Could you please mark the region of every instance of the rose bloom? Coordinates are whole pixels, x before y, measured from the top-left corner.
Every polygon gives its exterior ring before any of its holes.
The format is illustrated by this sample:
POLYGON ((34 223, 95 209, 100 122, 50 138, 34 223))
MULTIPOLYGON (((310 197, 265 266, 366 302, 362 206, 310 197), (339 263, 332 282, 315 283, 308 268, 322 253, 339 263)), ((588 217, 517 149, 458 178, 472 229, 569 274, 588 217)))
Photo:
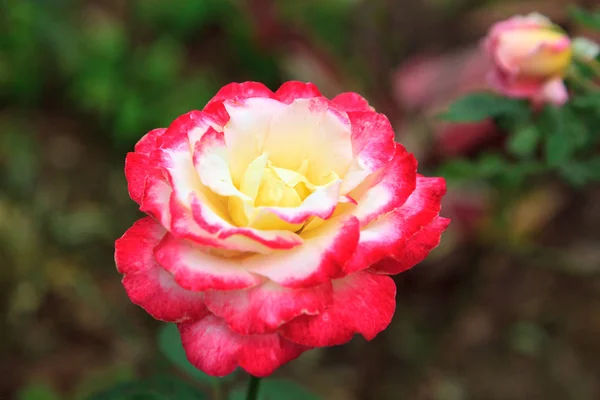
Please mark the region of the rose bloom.
POLYGON ((484 42, 484 49, 493 62, 494 66, 489 76, 490 83, 495 89, 504 95, 516 98, 529 98, 536 104, 550 103, 558 105, 564 104, 568 99, 568 94, 563 79, 570 64, 572 56, 571 42, 568 36, 557 29, 550 20, 539 14, 534 13, 526 16, 516 16, 504 21, 495 24, 490 30, 484 42))
POLYGON ((116 264, 129 298, 158 320, 177 323, 189 361, 198 368, 215 377, 229 374, 239 366, 255 376, 265 376, 310 348, 345 344, 357 333, 370 340, 389 325, 395 308, 395 285, 390 276, 411 268, 437 246, 449 220, 438 216, 445 185, 443 178, 428 178, 417 174, 417 160, 394 140, 394 132, 387 117, 374 111, 365 99, 354 93, 343 93, 328 101, 312 83, 287 82, 274 93, 258 82, 232 83, 221 89, 202 111, 192 111, 177 118, 167 129, 154 129, 144 136, 127 156, 125 168, 130 196, 148 216, 137 221, 116 243, 116 264))

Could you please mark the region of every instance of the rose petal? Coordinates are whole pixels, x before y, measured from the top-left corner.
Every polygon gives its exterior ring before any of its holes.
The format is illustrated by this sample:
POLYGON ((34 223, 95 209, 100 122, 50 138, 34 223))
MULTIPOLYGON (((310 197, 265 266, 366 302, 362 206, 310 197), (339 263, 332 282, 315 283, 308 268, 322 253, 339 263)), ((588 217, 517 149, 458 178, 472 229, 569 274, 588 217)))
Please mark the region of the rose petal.
POLYGON ((282 84, 278 90, 274 93, 274 98, 285 104, 291 104, 294 100, 299 99, 308 99, 322 96, 317 87, 312 83, 306 83, 298 81, 289 81, 282 84))
POLYGON ((191 199, 192 214, 195 222, 200 228, 209 233, 215 238, 224 240, 231 239, 244 244, 239 247, 240 250, 250 251, 262 253, 267 253, 273 250, 281 250, 290 249, 298 246, 303 243, 302 237, 292 231, 280 230, 261 230, 250 228, 238 227, 215 215, 207 205, 196 196, 192 196, 191 199))
POLYGON ((128 186, 129 195, 136 203, 141 204, 144 192, 146 177, 151 174, 155 174, 156 167, 151 164, 149 160, 149 156, 152 151, 156 149, 158 139, 167 129, 161 128, 152 130, 142 137, 135 146, 135 152, 128 152, 125 163, 125 174, 128 186))
POLYGON ((542 86, 540 94, 540 100, 548 102, 555 105, 560 106, 567 102, 569 97, 567 89, 562 79, 558 78, 557 79, 553 79, 547 82, 542 86))
POLYGON ((264 151, 269 154, 269 158, 276 167, 292 170, 299 170, 305 160, 309 161, 308 179, 316 185, 324 184, 323 179, 333 171, 340 177, 345 174, 353 156, 350 128, 350 122, 345 114, 331 107, 325 98, 314 98, 312 99, 298 99, 284 108, 272 118, 268 134, 264 144, 264 151))
POLYGON ((396 154, 390 163, 378 173, 374 183, 369 189, 357 199, 357 206, 352 213, 360 220, 361 226, 365 226, 378 217, 394 210, 400 206, 405 202, 416 187, 417 171, 417 162, 413 155, 405 150, 403 146, 397 144, 396 149, 396 154))
POLYGON ((361 230, 359 244, 353 257, 344 268, 346 274, 362 270, 386 257, 393 257, 404 248, 404 243, 439 215, 441 199, 446 190, 445 181, 441 178, 428 178, 420 176, 417 179, 417 185, 415 190, 404 204, 394 211, 377 219, 361 230))
POLYGON ((207 104, 204 108, 203 111, 209 115, 223 127, 229 120, 229 115, 223 103, 227 100, 234 100, 238 101, 249 98, 255 98, 259 97, 264 98, 272 98, 274 93, 263 84, 256 82, 244 82, 242 83, 231 83, 220 89, 217 93, 207 104))
POLYGON ((384 167, 393 158, 396 151, 396 144, 394 141, 395 133, 388 119, 384 115, 373 112, 349 112, 348 115, 350 121, 352 133, 352 149, 354 158, 347 172, 344 177, 344 182, 341 190, 343 194, 347 194, 362 182, 372 173, 384 167))
POLYGON ((134 148, 136 153, 148 155, 154 150, 158 147, 157 142, 159 138, 165 133, 166 129, 164 128, 157 128, 159 129, 154 129, 150 131, 139 140, 136 144, 134 148))
POLYGON ((169 204, 173 191, 169 183, 158 172, 154 174, 146 177, 144 192, 141 202, 140 212, 141 211, 160 221, 161 225, 167 228, 171 227, 171 213, 169 204))
POLYGON ((208 314, 203 301, 203 294, 186 290, 181 287, 174 281, 173 276, 157 264, 152 251, 167 231, 149 216, 139 220, 120 238, 115 243, 115 261, 119 272, 124 275, 123 282, 126 291, 132 302, 143 308, 156 319, 169 322, 182 322, 201 318, 208 314))
POLYGON ((277 333, 261 335, 241 335, 230 330, 224 321, 213 315, 210 315, 198 321, 178 325, 181 335, 182 343, 189 361, 199 369, 212 376, 224 376, 230 374, 239 366, 252 375, 258 377, 270 376, 280 366, 296 358, 309 348, 288 341, 277 333))
POLYGON ((397 251, 394 255, 395 258, 387 258, 372 266, 370 270, 377 273, 394 275, 405 271, 413 267, 417 264, 423 261, 430 252, 439 245, 442 234, 450 223, 449 219, 440 217, 436 217, 433 221, 424 227, 409 240, 405 244, 402 249, 397 251))
POLYGON ((274 332, 285 323, 300 315, 315 315, 332 303, 332 286, 330 281, 318 286, 301 289, 291 289, 283 287, 273 282, 267 282, 258 286, 249 289, 229 291, 210 291, 206 293, 205 300, 211 312, 224 319, 232 330, 244 335, 270 333, 274 332))
POLYGON ((202 183, 218 195, 227 197, 234 196, 250 201, 253 200, 243 193, 234 185, 230 171, 230 158, 228 157, 224 134, 211 129, 200 140, 196 142, 193 157, 195 169, 202 183))
POLYGON ((340 198, 340 188, 342 184, 342 180, 336 180, 325 186, 319 186, 297 207, 260 206, 255 208, 259 211, 255 219, 263 217, 266 213, 270 213, 274 214, 282 220, 294 224, 300 224, 306 222, 309 218, 318 217, 322 219, 329 219, 333 214, 340 198))
POLYGON ((277 100, 265 98, 254 98, 241 101, 227 101, 223 103, 231 119, 224 128, 225 141, 227 149, 232 179, 235 185, 239 187, 243 175, 249 163, 263 153, 264 145, 271 121, 274 115, 281 111, 286 106, 277 100))
POLYGON ((337 95, 330 101, 342 110, 346 112, 361 111, 374 111, 373 107, 370 106, 367 100, 358 94, 353 92, 345 92, 337 95))
POLYGON ((159 264, 173 275, 177 283, 188 290, 203 291, 211 289, 220 290, 232 290, 252 287, 260 283, 261 278, 249 272, 235 259, 230 259, 206 247, 200 246, 188 240, 180 239, 168 233, 155 248, 155 257, 159 264))
POLYGON ((363 272, 359 272, 338 280, 333 280, 333 304, 315 316, 300 316, 280 328, 281 334, 293 342, 312 347, 323 347, 343 344, 351 340, 355 334, 361 334, 366 340, 371 340, 389 325, 395 310, 395 300, 396 288, 392 279, 386 276, 363 272))
POLYGON ((145 183, 149 168, 149 159, 148 155, 131 152, 127 154, 125 162, 125 169, 124 169, 127 182, 129 195, 136 203, 141 204, 144 191, 145 183))

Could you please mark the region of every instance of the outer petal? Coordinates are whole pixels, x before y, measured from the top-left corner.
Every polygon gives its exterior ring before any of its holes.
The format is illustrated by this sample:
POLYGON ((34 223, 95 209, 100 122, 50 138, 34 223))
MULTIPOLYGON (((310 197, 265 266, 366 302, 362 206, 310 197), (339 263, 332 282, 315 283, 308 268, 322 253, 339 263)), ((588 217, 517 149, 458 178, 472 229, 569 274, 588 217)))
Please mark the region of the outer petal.
POLYGON ((165 128, 159 128, 150 131, 139 140, 136 144, 134 148, 135 152, 141 154, 149 155, 152 151, 158 147, 157 142, 160 136, 164 134, 166 130, 165 128))
POLYGON ((409 240, 401 250, 397 251, 394 258, 387 258, 372 266, 370 270, 377 273, 388 274, 394 275, 407 270, 424 260, 431 250, 437 247, 441 239, 441 235, 450 223, 449 219, 440 217, 436 217, 431 223, 424 227, 409 240))
POLYGON ((145 185, 146 177, 148 174, 149 164, 148 155, 131 152, 127 154, 125 162, 125 174, 128 186, 129 195, 136 203, 141 204, 145 185))
POLYGON ((338 280, 333 281, 334 301, 331 306, 315 316, 300 316, 280 328, 281 334, 292 341, 306 346, 319 347, 338 345, 346 343, 356 334, 360 334, 368 340, 372 340, 375 336, 389 325, 395 309, 395 302, 396 286, 391 278, 366 272, 359 272, 338 280))
POLYGON ((162 176, 160 171, 146 177, 144 192, 141 202, 140 211, 144 212, 158 220, 165 227, 170 229, 171 223, 171 213, 169 203, 173 190, 167 180, 162 176))
POLYGON ((211 312, 224 319, 232 330, 244 335, 270 333, 274 332, 285 323, 300 315, 313 315, 317 314, 332 303, 332 286, 330 281, 318 286, 302 289, 289 289, 272 282, 267 282, 261 285, 250 289, 230 291, 210 291, 206 293, 205 301, 211 312))
POLYGON ((352 259, 345 267, 346 273, 362 270, 387 257, 396 257, 397 253, 402 251, 404 244, 425 226, 429 224, 439 214, 441 199, 446 190, 445 181, 441 178, 428 178, 420 176, 417 179, 417 187, 406 202, 400 208, 389 214, 382 216, 361 230, 359 245, 352 259))
POLYGON ((353 92, 346 92, 340 94, 336 96, 330 101, 342 110, 346 112, 357 111, 374 111, 374 108, 370 106, 367 100, 358 94, 353 92))
POLYGON ((142 137, 135 146, 135 152, 128 153, 125 162, 125 173, 128 186, 128 190, 131 198, 139 204, 141 204, 144 192, 146 177, 151 174, 155 173, 156 167, 151 164, 149 160, 149 155, 157 146, 157 140, 167 129, 161 128, 152 130, 142 137))
POLYGON ((209 315, 198 322, 178 324, 181 335, 183 346, 190 362, 199 369, 213 376, 224 376, 230 374, 239 366, 255 377, 264 377, 269 375, 282 365, 296 358, 308 348, 289 341, 277 333, 262 335, 254 335, 244 336, 230 330, 224 321, 213 315, 209 315))
POLYGON ((385 166, 394 156, 396 149, 395 136, 394 131, 389 121, 385 115, 372 112, 349 112, 348 116, 350 120, 352 133, 352 149, 354 158, 344 178, 344 183, 341 190, 344 195, 357 187, 367 176, 385 166))
POLYGON ((376 178, 375 183, 363 194, 357 200, 357 206, 353 213, 361 221, 361 226, 365 226, 379 216, 392 211, 402 205, 416 188, 417 170, 417 162, 413 155, 405 150, 403 146, 397 143, 395 156, 391 162, 383 168, 376 178))
POLYGON ((115 259, 118 271, 124 275, 123 284, 132 302, 142 307, 151 315, 157 319, 169 322, 182 322, 201 318, 209 313, 204 305, 202 293, 188 291, 178 286, 171 275, 157 264, 154 258, 153 250, 165 233, 165 229, 149 216, 137 221, 120 239, 115 242, 115 259))
POLYGON ((312 83, 306 83, 298 81, 289 81, 282 84, 279 89, 275 93, 273 97, 283 103, 288 104, 292 103, 294 100, 304 98, 308 99, 322 96, 317 87, 312 83))
POLYGON ((541 90, 540 96, 542 101, 544 101, 560 106, 567 102, 569 97, 567 89, 562 79, 556 78, 545 83, 541 90))
POLYGON ((248 98, 253 98, 258 97, 269 98, 273 97, 273 92, 264 85, 264 84, 256 82, 245 82, 241 83, 231 83, 220 89, 217 93, 207 104, 203 110, 222 125, 224 125, 229 121, 229 116, 223 104, 224 101, 229 100, 235 100, 237 101, 248 98))
POLYGON ((168 233, 155 250, 155 256, 159 264, 172 274, 179 285, 189 290, 198 291, 203 291, 211 289, 222 290, 231 290, 251 287, 260 283, 261 279, 243 268, 235 259, 231 260, 226 258, 221 254, 214 254, 209 248, 200 246, 186 240, 179 239, 168 233))

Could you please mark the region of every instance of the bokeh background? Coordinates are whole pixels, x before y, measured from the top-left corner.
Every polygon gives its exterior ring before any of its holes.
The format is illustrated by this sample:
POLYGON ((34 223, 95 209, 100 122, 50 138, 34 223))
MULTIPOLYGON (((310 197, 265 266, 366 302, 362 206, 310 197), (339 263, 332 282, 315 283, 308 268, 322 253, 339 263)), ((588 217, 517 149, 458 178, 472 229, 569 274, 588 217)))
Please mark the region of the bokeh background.
MULTIPOLYGON (((485 86, 486 65, 476 46, 491 24, 516 13, 542 12, 573 33, 566 16, 567 0, 175 0, 0 0, 0 399, 50 400, 50 388, 58 399, 82 399, 94 389, 172 369, 155 346, 158 323, 128 301, 113 262, 113 243, 140 215, 127 193, 123 170, 125 154, 147 130, 168 125, 177 115, 202 107, 221 86, 232 81, 260 80, 274 90, 285 80, 313 81, 329 97, 343 91, 359 91, 394 123, 398 140, 418 155, 422 173, 446 172, 450 189, 441 214, 454 219, 441 244, 423 264, 398 276, 398 306, 392 325, 369 344, 358 337, 346 346, 312 351, 276 373, 297 380, 324 399, 505 400, 592 400, 600 397, 600 186, 573 187, 553 175, 534 180, 524 190, 504 191, 486 181, 487 164, 459 184, 443 166, 450 160, 502 148, 502 134, 493 124, 441 125, 432 115, 462 93, 485 86)), ((577 3, 593 7, 595 0, 577 3)))

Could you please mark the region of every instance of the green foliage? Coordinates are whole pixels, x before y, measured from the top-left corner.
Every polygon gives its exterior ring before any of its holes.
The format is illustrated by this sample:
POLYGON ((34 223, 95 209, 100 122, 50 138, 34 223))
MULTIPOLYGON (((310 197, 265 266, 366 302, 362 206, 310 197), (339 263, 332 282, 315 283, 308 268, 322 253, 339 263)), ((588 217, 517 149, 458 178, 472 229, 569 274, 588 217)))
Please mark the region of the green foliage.
POLYGON ((17 400, 59 400, 61 399, 60 395, 51 388, 43 384, 32 384, 19 391, 17 395, 17 400))
POLYGON ((441 118, 449 122, 478 122, 490 118, 500 117, 505 115, 528 114, 528 105, 522 101, 508 98, 488 92, 477 92, 465 96, 453 103, 445 113, 441 115, 441 118))
POLYGON ((178 37, 183 37, 201 28, 215 18, 216 15, 228 0, 178 0, 176 7, 171 2, 160 0, 135 1, 135 9, 136 17, 145 25, 151 27, 157 27, 165 30, 178 37))
POLYGON ((508 139, 507 148, 510 153, 520 158, 529 158, 533 156, 539 143, 541 136, 538 127, 532 124, 525 124, 518 127, 508 139))
POLYGON ((277 4, 281 12, 283 17, 291 23, 305 28, 322 43, 339 56, 349 51, 343 52, 348 49, 348 37, 351 33, 350 17, 357 2, 350 0, 332 0, 326 1, 314 0, 298 1, 278 0, 277 4))
MULTIPOLYGON (((258 399, 261 400, 279 400, 283 399, 288 400, 318 400, 319 398, 294 382, 286 380, 266 378, 261 381, 258 399)), ((229 400, 245 400, 246 392, 246 388, 239 388, 232 391, 229 400)))
POLYGON ((42 76, 40 72, 42 49, 40 45, 40 31, 37 22, 41 16, 39 6, 30 0, 6 0, 0 16, 1 29, 0 34, 0 50, 2 66, 0 77, 3 81, 2 89, 7 91, 18 104, 30 106, 37 102, 42 90, 42 76))
POLYGON ((569 9, 569 14, 572 19, 577 23, 582 25, 588 28, 596 30, 600 30, 600 8, 595 11, 591 12, 576 6, 571 6, 569 9))
POLYGON ((235 377, 235 373, 222 378, 216 378, 208 375, 199 370, 188 361, 185 351, 181 343, 179 332, 175 324, 165 324, 160 329, 158 337, 158 346, 162 353, 178 368, 199 382, 210 385, 231 380, 235 377))
POLYGON ((154 378, 120 385, 90 397, 86 400, 171 400, 175 399, 180 400, 202 400, 208 398, 196 388, 184 381, 169 377, 154 377, 154 378))

